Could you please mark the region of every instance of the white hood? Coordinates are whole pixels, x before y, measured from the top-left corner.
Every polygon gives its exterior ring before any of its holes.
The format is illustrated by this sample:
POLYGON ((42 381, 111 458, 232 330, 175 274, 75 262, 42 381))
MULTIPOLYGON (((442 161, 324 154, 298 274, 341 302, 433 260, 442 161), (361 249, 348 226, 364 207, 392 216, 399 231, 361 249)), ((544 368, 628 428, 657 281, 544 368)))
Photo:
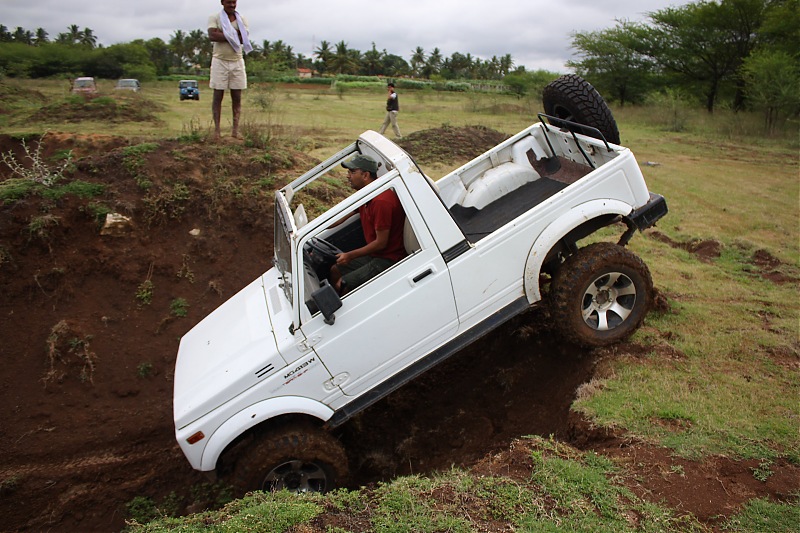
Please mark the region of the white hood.
POLYGON ((286 364, 278 352, 268 309, 262 277, 259 277, 201 321, 181 339, 176 363, 174 381, 174 416, 176 428, 181 428, 204 415, 258 383, 263 378, 286 364))

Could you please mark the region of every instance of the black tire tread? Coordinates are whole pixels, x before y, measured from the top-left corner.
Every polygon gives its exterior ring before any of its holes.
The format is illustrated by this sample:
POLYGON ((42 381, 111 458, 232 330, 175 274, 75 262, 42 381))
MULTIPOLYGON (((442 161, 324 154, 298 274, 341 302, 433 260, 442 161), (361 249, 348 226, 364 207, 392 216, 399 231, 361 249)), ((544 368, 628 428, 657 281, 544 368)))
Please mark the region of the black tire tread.
POLYGON ((623 340, 636 331, 641 325, 652 303, 653 282, 648 268, 642 259, 622 246, 608 242, 599 242, 586 246, 571 256, 560 266, 554 277, 550 297, 550 305, 553 322, 566 339, 579 345, 595 347, 604 346, 623 340), (643 287, 638 292, 634 311, 622 325, 603 333, 592 329, 583 322, 580 308, 583 291, 603 270, 625 270, 633 276, 638 276, 643 287))
POLYGON ((230 480, 235 487, 243 491, 261 490, 260 480, 274 467, 290 459, 301 459, 305 461, 322 463, 327 466, 332 475, 330 484, 326 491, 342 484, 348 475, 348 462, 344 448, 337 438, 328 432, 309 423, 297 422, 267 432, 260 436, 244 450, 238 458, 230 480))
MULTIPOLYGON (((618 127, 611 111, 599 92, 588 82, 576 74, 567 74, 558 78, 546 86, 543 91, 543 101, 545 113, 550 115, 580 123, 598 129, 609 143, 620 144, 620 137, 618 127), (566 108, 570 113, 563 113, 566 108)), ((586 130, 585 135, 597 137, 595 133, 586 130)))

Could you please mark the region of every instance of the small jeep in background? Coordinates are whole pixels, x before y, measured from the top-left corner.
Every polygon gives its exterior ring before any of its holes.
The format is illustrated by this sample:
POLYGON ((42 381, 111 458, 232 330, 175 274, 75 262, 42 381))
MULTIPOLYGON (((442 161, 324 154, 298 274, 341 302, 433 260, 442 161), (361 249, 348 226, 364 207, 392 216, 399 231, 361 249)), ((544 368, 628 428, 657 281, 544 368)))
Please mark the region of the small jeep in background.
POLYGON ((197 80, 181 80, 179 83, 179 93, 181 101, 188 99, 199 100, 200 94, 197 80))

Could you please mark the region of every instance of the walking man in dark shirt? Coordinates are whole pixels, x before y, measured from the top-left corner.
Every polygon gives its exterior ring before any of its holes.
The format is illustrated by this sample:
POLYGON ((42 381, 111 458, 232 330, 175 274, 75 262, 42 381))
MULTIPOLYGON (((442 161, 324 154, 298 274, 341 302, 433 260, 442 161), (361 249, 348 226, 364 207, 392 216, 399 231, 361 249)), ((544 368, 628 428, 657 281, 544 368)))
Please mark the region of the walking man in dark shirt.
POLYGON ((386 108, 387 113, 384 121, 379 131, 383 135, 390 123, 394 133, 397 138, 402 138, 402 136, 397 121, 397 115, 399 111, 399 102, 397 92, 396 94, 394 84, 390 82, 387 86, 388 94, 386 108))

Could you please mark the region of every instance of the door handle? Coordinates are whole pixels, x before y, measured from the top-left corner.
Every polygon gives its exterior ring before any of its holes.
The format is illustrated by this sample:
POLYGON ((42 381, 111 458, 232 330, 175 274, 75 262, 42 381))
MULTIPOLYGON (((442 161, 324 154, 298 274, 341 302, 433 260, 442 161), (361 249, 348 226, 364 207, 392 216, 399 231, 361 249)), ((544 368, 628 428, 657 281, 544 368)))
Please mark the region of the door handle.
POLYGON ((413 283, 417 283, 426 277, 432 274, 434 272, 430 268, 425 271, 419 274, 412 279, 413 283))

